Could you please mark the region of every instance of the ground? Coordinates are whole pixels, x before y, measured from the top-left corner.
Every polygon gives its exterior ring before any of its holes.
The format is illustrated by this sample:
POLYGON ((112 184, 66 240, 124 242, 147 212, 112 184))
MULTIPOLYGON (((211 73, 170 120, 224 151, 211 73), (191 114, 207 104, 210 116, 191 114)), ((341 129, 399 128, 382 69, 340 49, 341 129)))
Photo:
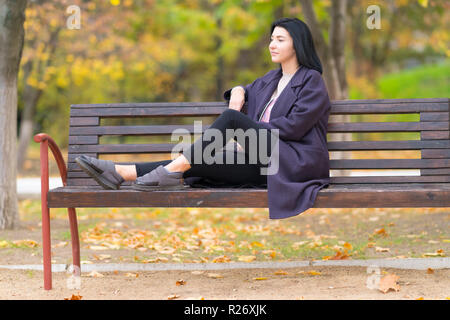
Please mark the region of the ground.
POLYGON ((43 291, 42 272, 38 271, 0 270, 0 299, 53 299, 60 300, 80 295, 83 300, 98 299, 135 299, 139 300, 150 299, 166 300, 172 298, 180 300, 191 299, 257 300, 302 299, 349 299, 353 300, 366 299, 450 299, 450 269, 435 270, 431 275, 424 270, 409 270, 383 269, 383 273, 399 275, 399 291, 391 290, 385 293, 375 289, 370 289, 365 285, 368 277, 365 267, 310 267, 305 268, 287 268, 280 272, 275 269, 203 271, 172 271, 138 272, 131 274, 123 272, 114 272, 102 273, 103 277, 82 276, 80 290, 67 289, 67 273, 54 273, 53 290, 43 291), (184 284, 180 285, 180 280, 184 280, 184 284))
MULTIPOLYGON (((214 263, 360 259, 393 259, 445 257, 450 248, 450 216, 447 208, 401 209, 311 209, 299 216, 281 220, 269 220, 267 209, 239 209, 189 208, 167 209, 163 208, 135 209, 110 208, 106 209, 78 209, 82 262, 88 264, 117 263, 214 263)), ((195 272, 191 271, 114 272, 82 273, 80 290, 67 289, 68 273, 54 272, 53 291, 44 291, 42 271, 0 269, 0 299, 63 299, 78 295, 85 299, 343 299, 448 299, 450 295, 450 269, 408 270, 381 268, 380 277, 398 275, 398 291, 392 289, 385 293, 367 287, 368 271, 366 267, 303 267, 305 268, 239 269, 195 272)), ((20 202, 21 222, 17 229, 0 231, 0 265, 41 264, 42 256, 40 218, 40 204, 38 200, 25 200, 20 202)), ((71 264, 70 234, 65 209, 51 209, 52 243, 52 259, 55 264, 71 264)))

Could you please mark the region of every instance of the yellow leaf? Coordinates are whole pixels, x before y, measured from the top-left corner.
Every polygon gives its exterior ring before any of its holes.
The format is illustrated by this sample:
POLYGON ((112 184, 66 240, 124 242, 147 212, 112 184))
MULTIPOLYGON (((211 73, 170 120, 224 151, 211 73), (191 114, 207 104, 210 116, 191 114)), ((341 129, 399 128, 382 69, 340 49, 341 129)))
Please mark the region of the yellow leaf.
POLYGON ((275 271, 274 274, 277 275, 287 275, 288 273, 287 272, 282 270, 277 270, 279 271, 275 271))
POLYGON ((25 246, 31 248, 36 247, 40 246, 39 245, 36 241, 28 239, 24 239, 26 240, 19 240, 13 241, 14 244, 20 246, 25 246))
POLYGON ((174 295, 170 295, 166 298, 169 300, 171 300, 176 299, 180 297, 179 295, 173 294, 174 295))
POLYGON ((4 241, 0 241, 0 248, 6 248, 8 246, 8 242, 3 240, 4 241))
POLYGON ((241 256, 237 259, 240 261, 247 262, 251 262, 255 260, 256 258, 256 256, 255 256, 249 255, 251 256, 241 256))
POLYGON ((348 250, 352 250, 352 245, 350 243, 346 242, 345 242, 343 246, 344 248, 348 250))
POLYGON ((263 247, 265 246, 261 243, 257 241, 254 241, 250 244, 253 246, 263 247))
POLYGON ((307 274, 315 276, 316 275, 321 275, 321 272, 317 272, 317 271, 312 270, 305 273, 307 273, 307 274))
POLYGON ((435 253, 424 253, 423 256, 445 256, 445 254, 443 250, 442 249, 438 249, 435 253))
POLYGON ((128 277, 132 277, 137 278, 138 276, 138 274, 130 273, 126 273, 125 276, 128 277))
POLYGON ((257 278, 253 278, 253 280, 258 280, 256 281, 262 280, 266 280, 269 278, 265 277, 255 277, 257 278))
POLYGON ((427 7, 428 5, 428 0, 418 0, 419 4, 424 7, 427 7))

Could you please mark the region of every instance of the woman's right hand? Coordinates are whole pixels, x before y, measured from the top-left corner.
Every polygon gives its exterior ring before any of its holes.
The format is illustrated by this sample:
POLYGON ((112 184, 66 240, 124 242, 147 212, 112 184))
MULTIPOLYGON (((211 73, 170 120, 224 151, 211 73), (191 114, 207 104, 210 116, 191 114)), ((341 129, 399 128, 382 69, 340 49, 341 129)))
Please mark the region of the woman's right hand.
POLYGON ((243 87, 239 86, 234 88, 233 88, 231 92, 229 104, 229 108, 232 109, 239 111, 241 110, 245 102, 245 90, 243 87))

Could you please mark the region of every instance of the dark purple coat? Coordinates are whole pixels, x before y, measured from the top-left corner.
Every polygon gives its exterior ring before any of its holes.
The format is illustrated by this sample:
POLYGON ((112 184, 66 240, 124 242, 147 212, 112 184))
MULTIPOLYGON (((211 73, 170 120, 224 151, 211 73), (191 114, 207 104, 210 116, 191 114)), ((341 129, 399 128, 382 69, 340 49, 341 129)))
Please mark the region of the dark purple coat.
MULTIPOLYGON (((327 127, 331 104, 323 78, 318 71, 301 66, 288 83, 276 101, 272 109, 269 123, 260 122, 266 129, 279 129, 279 168, 278 173, 267 176, 269 218, 274 219, 280 219, 297 215, 312 207, 319 190, 329 185, 330 178, 329 153, 327 147, 327 127)), ((246 114, 253 120, 257 122, 263 109, 275 90, 282 75, 282 68, 270 71, 250 84, 244 86, 247 106, 240 111, 246 114)), ((230 99, 230 89, 223 94, 226 100, 230 99)))

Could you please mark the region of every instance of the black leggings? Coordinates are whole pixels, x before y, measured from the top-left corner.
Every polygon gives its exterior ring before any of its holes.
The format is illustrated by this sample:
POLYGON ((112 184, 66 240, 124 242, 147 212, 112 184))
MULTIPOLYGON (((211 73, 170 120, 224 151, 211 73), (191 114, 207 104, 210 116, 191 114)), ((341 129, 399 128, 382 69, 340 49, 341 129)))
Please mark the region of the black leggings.
MULTIPOLYGON (((238 111, 231 109, 227 109, 206 129, 202 136, 182 152, 191 165, 191 168, 184 172, 183 178, 194 177, 203 177, 211 180, 234 184, 245 184, 249 183, 258 185, 267 183, 267 174, 261 174, 261 168, 268 166, 268 159, 272 152, 272 146, 274 142, 268 129, 264 134, 258 129, 265 129, 259 123, 254 121, 244 114, 238 111), (227 142, 226 129, 242 129, 244 132, 249 129, 256 134, 253 135, 258 141, 253 140, 249 143, 248 135, 242 136, 245 140, 238 140, 239 144, 243 147, 244 151, 237 151, 236 148, 232 151, 226 149, 210 154, 216 160, 210 164, 206 163, 202 157, 198 157, 198 154, 193 157, 195 150, 200 150, 202 155, 206 147, 212 143, 219 143, 222 148, 227 142), (213 141, 204 140, 206 132, 212 128, 220 130, 222 139, 216 142, 215 139, 209 139, 213 141), (260 150, 260 139, 266 139, 266 144, 264 150, 260 150), (233 159, 233 163, 227 162, 230 158, 233 159)), ((142 163, 136 163, 137 176, 142 176, 160 166, 169 164, 172 160, 165 160, 161 161, 142 163)), ((228 140, 232 138, 236 140, 233 135, 228 140)))

